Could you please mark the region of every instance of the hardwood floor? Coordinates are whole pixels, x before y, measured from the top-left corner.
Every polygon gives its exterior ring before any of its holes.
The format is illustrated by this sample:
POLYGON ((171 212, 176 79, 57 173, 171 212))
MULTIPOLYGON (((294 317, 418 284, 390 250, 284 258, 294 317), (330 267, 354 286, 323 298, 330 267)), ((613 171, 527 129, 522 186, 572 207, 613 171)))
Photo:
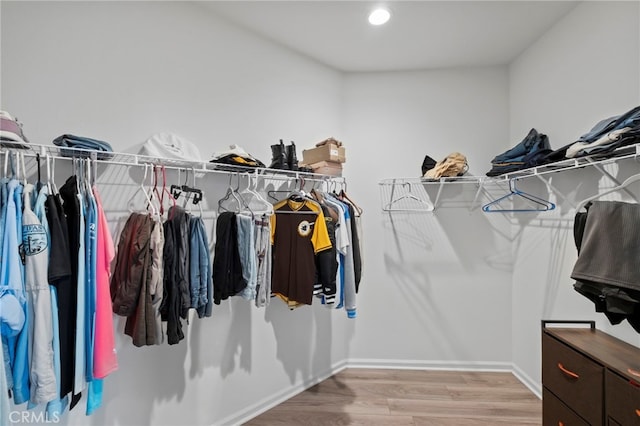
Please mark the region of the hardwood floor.
POLYGON ((542 424, 541 401, 510 373, 441 371, 369 369, 347 369, 280 404, 246 423, 251 426, 305 425, 428 426, 482 426, 497 425, 538 426, 542 424))

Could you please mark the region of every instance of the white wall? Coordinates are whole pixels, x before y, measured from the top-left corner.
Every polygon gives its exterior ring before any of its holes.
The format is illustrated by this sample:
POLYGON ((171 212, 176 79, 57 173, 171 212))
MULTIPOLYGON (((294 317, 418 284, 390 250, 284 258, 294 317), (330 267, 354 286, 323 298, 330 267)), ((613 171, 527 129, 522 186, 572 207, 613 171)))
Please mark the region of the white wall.
MULTIPOLYGON (((456 150, 468 156, 471 174, 484 175, 493 156, 513 145, 533 126, 550 135, 554 148, 570 141, 601 118, 639 104, 640 86, 638 3, 621 4, 584 2, 509 67, 342 75, 239 30, 194 4, 163 2, 2 2, 0 105, 23 120, 27 136, 35 143, 46 143, 66 132, 109 140, 117 151, 132 150, 155 131, 173 131, 197 143, 205 159, 229 143, 238 143, 268 164, 269 146, 280 138, 296 141, 301 149, 331 135, 346 142, 348 191, 364 210, 365 268, 356 321, 346 321, 343 312, 328 312, 317 306, 291 312, 277 302, 264 312, 237 300, 219 306, 212 319, 190 322, 187 339, 178 346, 136 349, 122 336, 118 340, 121 367, 105 384, 105 406, 87 420, 79 406, 62 424, 206 425, 235 420, 322 376, 349 359, 358 364, 405 366, 508 368, 512 362, 533 387, 539 384, 539 322, 541 318, 597 318, 601 327, 607 325, 571 288, 569 273, 575 257, 570 229, 571 205, 560 203, 561 220, 541 221, 522 215, 514 227, 507 218, 449 206, 431 214, 381 213, 378 180, 398 176, 419 176, 422 159, 427 154, 438 160, 456 150), (592 22, 616 22, 612 25, 596 25, 592 22)), ((578 172, 553 180, 571 200, 586 196, 600 178, 590 172, 578 172)), ((113 226, 122 213, 120 187, 105 186, 104 196, 113 226)), ((459 186, 444 189, 445 200, 473 199, 474 188, 459 186)), ((612 333, 638 344, 638 336, 625 325, 611 328, 612 333)), ((129 177, 111 169, 100 177, 102 182, 116 180, 130 186, 129 177)), ((218 198, 219 183, 207 185, 211 205, 218 198)), ((632 167, 621 167, 622 175, 632 167)))
MULTIPOLYGON (((206 9, 184 2, 1 2, 2 25, 2 55, 1 106, 22 120, 26 134, 33 143, 48 144, 58 135, 71 133, 110 141, 116 151, 132 150, 156 131, 172 131, 198 144, 204 159, 231 143, 238 143, 269 165, 271 145, 281 138, 297 141, 300 150, 330 136, 341 137, 341 77, 338 73, 248 34, 215 17, 206 9)), ((137 349, 132 346, 129 338, 122 335, 123 321, 117 323, 120 369, 105 381, 105 405, 88 419, 84 414, 84 402, 61 422, 70 425, 207 425, 236 420, 265 402, 273 401, 328 373, 345 361, 353 324, 343 311, 332 312, 317 306, 290 311, 276 299, 265 312, 240 299, 215 306, 213 318, 193 321, 186 328, 188 337, 178 345, 137 349)), ((127 212, 122 200, 131 188, 127 169, 109 168, 99 176, 103 198, 112 225, 127 212)), ((208 185, 205 194, 212 206, 223 193, 214 192, 214 185, 208 185)), ((56 173, 59 185, 67 177, 61 165, 56 173)))
MULTIPOLYGON (((554 150, 572 142, 603 118, 622 113, 640 104, 640 2, 584 2, 578 6, 510 65, 510 135, 513 142, 520 141, 531 127, 549 135, 554 150)), ((570 275, 577 256, 572 232, 574 207, 577 202, 597 192, 598 187, 612 186, 612 182, 593 169, 556 174, 551 181, 568 200, 559 199, 559 210, 543 217, 553 219, 530 223, 526 227, 514 226, 514 233, 521 235, 514 242, 513 313, 513 360, 517 369, 540 387, 540 319, 597 320, 598 327, 640 347, 640 336, 625 322, 612 328, 603 314, 596 314, 592 303, 573 290, 570 275)), ((607 168, 622 181, 631 173, 637 173, 637 164, 628 162, 607 168)))
MULTIPOLYGON (((455 150, 468 156, 471 174, 482 174, 488 170, 491 158, 508 143, 508 77, 506 67, 490 68, 363 74, 349 74, 345 81, 345 133, 349 142, 348 159, 367 158, 364 164, 347 164, 349 188, 365 211, 366 264, 365 279, 359 300, 360 310, 350 356, 355 363, 390 365, 498 368, 508 366, 511 356, 511 269, 498 266, 497 256, 510 263, 509 227, 496 224, 487 214, 446 207, 433 213, 383 213, 376 183, 382 179, 396 177, 420 177, 422 160, 427 154, 439 161, 455 150)), ((457 188, 445 190, 446 198, 468 197, 470 188, 457 188)))

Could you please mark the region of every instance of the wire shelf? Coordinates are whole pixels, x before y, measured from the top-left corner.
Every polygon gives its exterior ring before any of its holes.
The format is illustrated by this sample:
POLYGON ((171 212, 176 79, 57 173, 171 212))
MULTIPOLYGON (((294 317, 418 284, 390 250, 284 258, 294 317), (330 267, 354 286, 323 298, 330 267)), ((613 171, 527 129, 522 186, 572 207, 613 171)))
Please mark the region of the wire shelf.
POLYGON ((616 178, 605 170, 604 166, 628 159, 636 159, 640 154, 640 143, 619 148, 606 156, 594 156, 563 160, 556 162, 513 172, 494 177, 478 176, 445 177, 438 179, 412 178, 401 177, 379 180, 382 210, 390 212, 397 211, 433 211, 442 206, 443 190, 447 185, 466 186, 473 185, 475 192, 473 199, 467 199, 462 203, 471 210, 477 208, 481 195, 491 200, 497 200, 496 192, 504 192, 511 182, 534 177, 539 179, 545 183, 549 190, 564 198, 545 176, 550 174, 591 167, 618 184, 616 178))

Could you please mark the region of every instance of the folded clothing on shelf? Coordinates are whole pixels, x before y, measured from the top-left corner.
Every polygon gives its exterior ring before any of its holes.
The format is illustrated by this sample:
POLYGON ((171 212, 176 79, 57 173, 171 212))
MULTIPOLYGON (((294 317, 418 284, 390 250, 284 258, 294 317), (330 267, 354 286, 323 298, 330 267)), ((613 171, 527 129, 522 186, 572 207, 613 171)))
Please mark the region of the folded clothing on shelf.
POLYGON ((548 136, 539 132, 533 127, 521 142, 512 148, 498 155, 491 161, 492 167, 490 171, 485 174, 488 176, 497 176, 505 173, 517 171, 542 164, 546 156, 552 152, 550 145, 548 136))
POLYGON ((256 168, 262 168, 266 167, 264 163, 250 154, 243 148, 234 144, 229 146, 229 149, 221 152, 215 152, 210 161, 212 163, 225 164, 237 166, 256 168))
POLYGON ((0 146, 7 148, 29 149, 28 141, 23 132, 21 123, 15 118, 11 116, 8 112, 0 111, 0 146))
POLYGON ((568 144, 547 154, 542 160, 542 164, 549 164, 564 160, 568 158, 576 158, 590 156, 604 157, 606 158, 612 156, 614 151, 622 147, 640 143, 640 105, 630 110, 623 114, 607 118, 596 123, 590 131, 579 137, 577 141, 568 144))
POLYGON ((100 160, 107 160, 113 158, 113 150, 109 143, 100 140, 68 134, 64 134, 53 140, 54 145, 62 147, 61 151, 61 155, 69 157, 89 157, 92 152, 97 152, 96 158, 100 160), (63 149, 65 148, 73 148, 71 149, 63 149))
POLYGON ((425 157, 422 168, 426 170, 423 175, 424 178, 433 179, 438 179, 442 177, 451 177, 462 176, 468 169, 467 157, 458 152, 453 152, 444 159, 431 167, 430 166, 433 162, 432 158, 428 156, 425 157))
POLYGON ((566 158, 574 158, 586 156, 597 155, 601 156, 606 155, 621 147, 633 144, 640 142, 640 105, 620 115, 608 118, 599 122, 587 133, 583 135, 566 149, 566 158))

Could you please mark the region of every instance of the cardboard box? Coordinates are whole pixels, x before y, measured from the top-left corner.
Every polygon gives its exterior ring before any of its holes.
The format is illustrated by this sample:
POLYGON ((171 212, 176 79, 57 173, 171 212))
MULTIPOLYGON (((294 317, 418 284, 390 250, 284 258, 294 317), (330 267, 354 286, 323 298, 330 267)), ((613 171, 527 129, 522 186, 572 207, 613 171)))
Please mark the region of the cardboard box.
POLYGON ((334 144, 327 144, 322 146, 310 149, 303 150, 303 163, 310 165, 324 161, 343 163, 346 161, 345 152, 345 147, 339 147, 334 144))
POLYGON ((343 168, 342 163, 336 162, 322 161, 309 165, 314 173, 333 176, 342 176, 342 172, 343 168))

